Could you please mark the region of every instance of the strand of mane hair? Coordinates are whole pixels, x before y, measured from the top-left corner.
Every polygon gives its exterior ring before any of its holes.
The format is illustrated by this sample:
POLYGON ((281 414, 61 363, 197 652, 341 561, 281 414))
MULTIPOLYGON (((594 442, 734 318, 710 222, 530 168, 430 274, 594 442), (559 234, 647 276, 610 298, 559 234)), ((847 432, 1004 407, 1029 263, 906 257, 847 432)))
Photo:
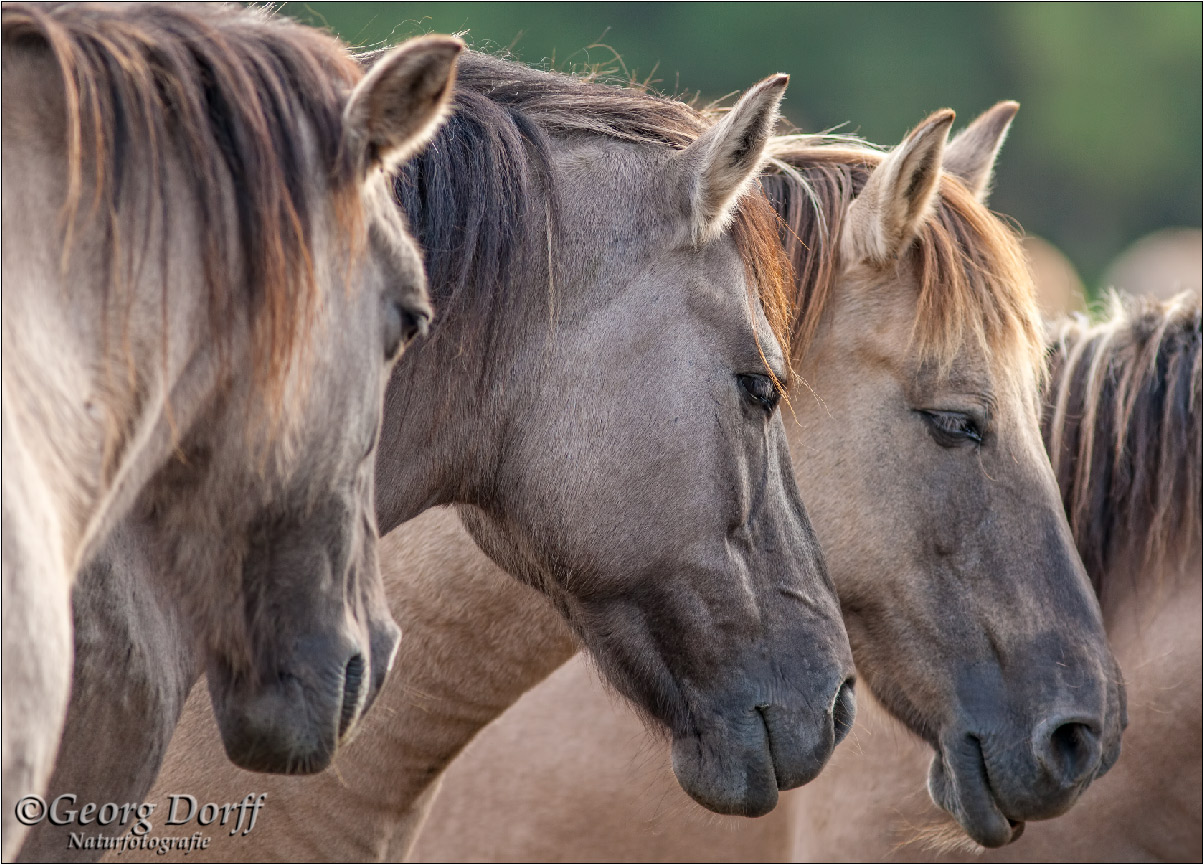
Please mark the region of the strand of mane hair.
MULTIPOLYGON (((363 244, 362 208, 351 159, 342 149, 342 108, 361 72, 336 38, 257 9, 224 6, 183 8, 167 5, 116 7, 13 3, 3 6, 3 44, 44 46, 60 72, 65 109, 66 178, 61 265, 66 270, 80 221, 101 218, 109 277, 103 291, 126 295, 148 261, 151 225, 157 223, 164 241, 157 253, 166 274, 172 214, 184 199, 194 208, 203 238, 200 266, 208 292, 209 325, 225 369, 228 361, 227 337, 242 303, 253 334, 253 374, 267 407, 269 428, 277 424, 288 370, 304 357, 308 335, 322 307, 312 253, 312 230, 318 205, 309 189, 314 176, 328 179, 335 227, 347 237, 354 258, 363 244), (128 227, 134 213, 146 214, 144 237, 131 238, 128 227), (167 164, 174 154, 187 188, 173 188, 167 164), (142 201, 131 200, 132 176, 148 177, 142 201), (85 212, 82 199, 90 182, 93 198, 85 212), (309 141, 319 160, 313 166, 309 141)), ((128 317, 120 321, 130 391, 137 377, 128 360, 128 317)), ((168 319, 170 277, 162 287, 162 323, 168 319)), ((128 299, 111 306, 128 310, 128 299)), ((105 321, 106 347, 112 322, 105 321)))

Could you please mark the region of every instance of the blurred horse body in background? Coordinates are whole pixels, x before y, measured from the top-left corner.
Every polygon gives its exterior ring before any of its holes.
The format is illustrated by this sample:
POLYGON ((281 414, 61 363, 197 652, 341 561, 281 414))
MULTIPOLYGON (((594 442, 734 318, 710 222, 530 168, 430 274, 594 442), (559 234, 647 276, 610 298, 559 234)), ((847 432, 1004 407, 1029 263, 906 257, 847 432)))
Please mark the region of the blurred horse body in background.
POLYGON ((1118 257, 1109 267, 1104 280, 1104 289, 1114 289, 1130 295, 1139 295, 1166 300, 1183 291, 1194 293, 1199 298, 1204 290, 1204 250, 1204 234, 1199 229, 1185 228, 1171 228, 1155 232, 1137 241, 1118 257))
MULTIPOLYGON (((392 658, 398 633, 381 598, 371 507, 373 477, 361 458, 376 439, 387 372, 415 323, 431 316, 419 258, 378 169, 427 135, 440 104, 383 118, 370 102, 399 78, 393 65, 367 83, 339 41, 290 21, 239 8, 13 5, 3 7, 3 641, 3 857, 10 860, 25 832, 13 813, 19 798, 43 793, 52 769, 71 684, 71 594, 76 575, 120 521, 135 510, 152 515, 156 528, 147 536, 166 565, 153 583, 191 628, 191 638, 210 671, 225 747, 245 764, 280 771, 323 766, 373 695, 392 658)), ((435 61, 446 74, 459 42, 435 61)))

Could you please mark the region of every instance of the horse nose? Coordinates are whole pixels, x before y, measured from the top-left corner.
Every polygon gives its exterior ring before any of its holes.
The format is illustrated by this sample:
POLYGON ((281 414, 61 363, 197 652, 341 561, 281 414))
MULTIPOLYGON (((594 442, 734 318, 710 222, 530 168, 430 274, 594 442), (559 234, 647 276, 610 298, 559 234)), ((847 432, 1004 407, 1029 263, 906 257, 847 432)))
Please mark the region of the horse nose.
POLYGON ((1034 732, 1032 742, 1033 751, 1038 761, 1050 775, 1053 780, 1065 788, 1073 787, 1094 777, 1101 763, 1102 747, 1100 736, 1101 724, 1097 719, 1078 716, 1057 716, 1039 723, 1034 732))
POLYGON ((834 733, 834 742, 837 746, 845 739, 852 728, 856 711, 856 702, 854 690, 854 680, 851 676, 843 682, 837 692, 831 711, 834 733))

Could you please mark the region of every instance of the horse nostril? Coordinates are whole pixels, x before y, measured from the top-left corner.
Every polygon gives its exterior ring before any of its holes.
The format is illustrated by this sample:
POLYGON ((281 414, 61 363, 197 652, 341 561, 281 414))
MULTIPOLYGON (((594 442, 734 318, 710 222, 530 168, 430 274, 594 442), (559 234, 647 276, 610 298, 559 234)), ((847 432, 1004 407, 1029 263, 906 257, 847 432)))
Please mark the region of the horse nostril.
POLYGON ((1055 779, 1065 786, 1071 786, 1094 776, 1102 755, 1098 723, 1078 719, 1055 718, 1042 723, 1035 734, 1034 749, 1039 760, 1055 779))
POLYGON ((852 729, 856 711, 856 703, 854 689, 854 680, 850 678, 843 683, 838 691, 832 707, 832 715, 836 745, 840 744, 852 729))
POLYGON ((345 670, 343 696, 338 727, 338 740, 342 740, 357 715, 359 704, 359 699, 365 668, 364 658, 361 654, 357 653, 348 660, 345 670))

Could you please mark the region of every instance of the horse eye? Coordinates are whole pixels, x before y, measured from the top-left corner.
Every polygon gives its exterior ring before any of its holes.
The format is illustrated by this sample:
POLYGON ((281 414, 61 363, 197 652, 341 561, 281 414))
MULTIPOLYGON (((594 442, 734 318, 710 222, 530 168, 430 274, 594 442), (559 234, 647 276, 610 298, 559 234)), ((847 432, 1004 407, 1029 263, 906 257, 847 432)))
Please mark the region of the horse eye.
POLYGON ((919 412, 926 422, 930 433, 939 445, 949 448, 969 443, 981 444, 983 439, 983 431, 978 421, 970 415, 960 412, 923 410, 919 412))
POLYGON ((429 316, 423 311, 397 303, 391 302, 385 304, 385 361, 394 361, 405 347, 416 337, 428 333, 429 316))
POLYGON ((746 398, 759 405, 768 412, 772 412, 777 406, 781 395, 777 386, 769 376, 754 374, 742 374, 737 376, 739 387, 746 398))

